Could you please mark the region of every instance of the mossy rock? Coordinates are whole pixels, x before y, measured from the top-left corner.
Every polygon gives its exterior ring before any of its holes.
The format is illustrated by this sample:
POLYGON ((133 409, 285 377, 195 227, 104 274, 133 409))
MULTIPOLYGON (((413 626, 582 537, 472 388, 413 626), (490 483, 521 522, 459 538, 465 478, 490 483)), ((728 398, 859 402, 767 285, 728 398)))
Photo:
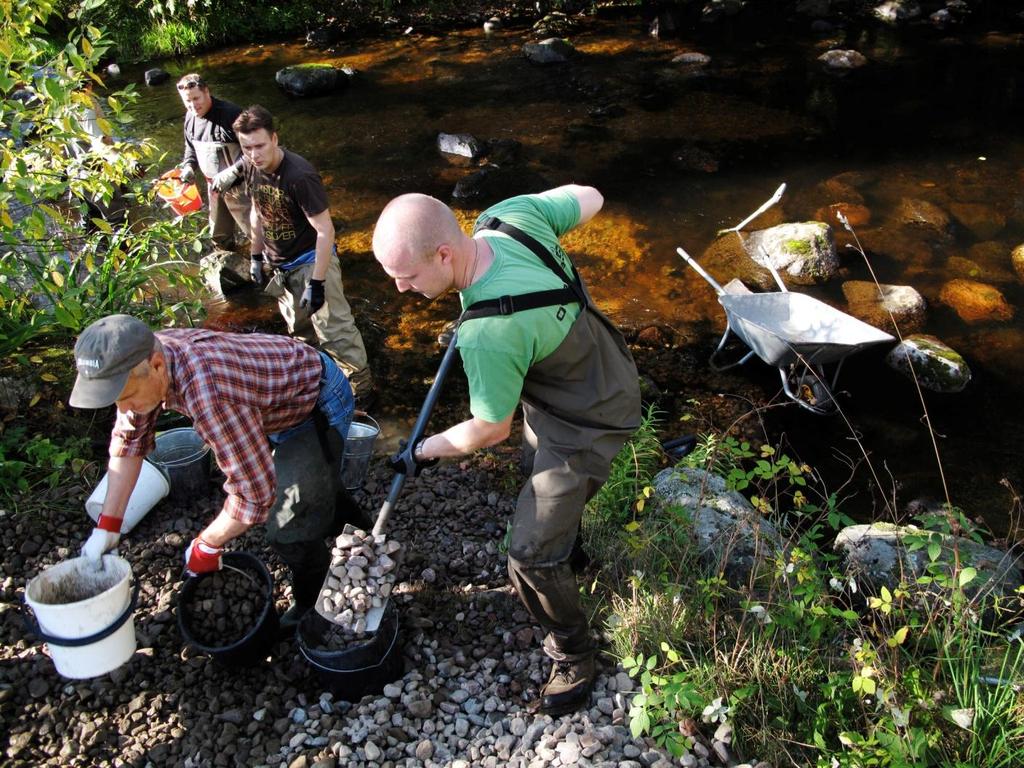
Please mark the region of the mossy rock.
POLYGON ((943 393, 954 393, 962 391, 971 380, 971 370, 961 355, 935 337, 921 334, 916 334, 907 337, 889 352, 886 359, 889 366, 911 379, 916 377, 922 387, 931 391, 943 393))

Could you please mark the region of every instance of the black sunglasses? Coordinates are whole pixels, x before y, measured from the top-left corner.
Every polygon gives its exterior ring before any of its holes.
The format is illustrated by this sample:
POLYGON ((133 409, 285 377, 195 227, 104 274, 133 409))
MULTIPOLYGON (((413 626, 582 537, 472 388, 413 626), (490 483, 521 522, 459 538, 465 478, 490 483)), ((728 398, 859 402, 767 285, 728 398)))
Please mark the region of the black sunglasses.
POLYGON ((195 87, 201 87, 206 84, 201 80, 190 80, 177 84, 177 89, 181 91, 185 90, 189 90, 195 87))

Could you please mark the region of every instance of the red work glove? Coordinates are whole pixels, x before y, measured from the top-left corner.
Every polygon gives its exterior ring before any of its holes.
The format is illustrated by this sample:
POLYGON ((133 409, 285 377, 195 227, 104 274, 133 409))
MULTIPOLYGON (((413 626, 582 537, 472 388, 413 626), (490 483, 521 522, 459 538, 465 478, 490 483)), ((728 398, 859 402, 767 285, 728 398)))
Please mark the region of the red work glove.
POLYGON ((200 537, 196 537, 189 545, 184 554, 186 575, 194 576, 219 570, 222 568, 221 554, 223 550, 206 542, 200 537))

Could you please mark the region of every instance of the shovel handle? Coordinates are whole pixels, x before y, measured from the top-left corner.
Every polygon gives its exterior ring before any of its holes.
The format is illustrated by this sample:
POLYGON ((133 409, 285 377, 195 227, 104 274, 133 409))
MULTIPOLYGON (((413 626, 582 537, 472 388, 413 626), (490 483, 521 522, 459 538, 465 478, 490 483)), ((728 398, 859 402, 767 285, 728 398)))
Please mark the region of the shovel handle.
MULTIPOLYGON (((457 330, 452 337, 411 432, 406 445, 406 450, 411 451, 423 436, 446 379, 454 360, 456 352, 457 330)), ((395 473, 388 495, 382 506, 372 531, 373 535, 378 535, 383 533, 406 480, 405 473, 395 473)))

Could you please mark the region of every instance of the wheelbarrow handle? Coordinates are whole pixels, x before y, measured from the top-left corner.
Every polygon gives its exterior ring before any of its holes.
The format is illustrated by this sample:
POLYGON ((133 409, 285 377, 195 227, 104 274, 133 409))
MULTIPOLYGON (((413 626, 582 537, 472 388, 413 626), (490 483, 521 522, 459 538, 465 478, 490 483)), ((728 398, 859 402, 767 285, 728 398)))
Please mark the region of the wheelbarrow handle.
POLYGON ((713 287, 719 296, 723 296, 726 292, 722 286, 692 257, 687 253, 681 247, 677 247, 677 253, 695 270, 713 287))
MULTIPOLYGON (((412 451, 423 436, 430 418, 440 395, 445 380, 452 366, 457 350, 457 330, 452 337, 411 432, 406 445, 406 451, 412 451)), ((372 533, 377 536, 385 531, 388 521, 400 495, 406 479, 405 473, 396 473, 386 498, 377 517, 372 533)))
POLYGON ((772 197, 764 203, 756 210, 736 226, 719 231, 719 235, 731 232, 738 232, 755 219, 780 201, 786 190, 786 184, 784 181, 776 190, 772 197))

